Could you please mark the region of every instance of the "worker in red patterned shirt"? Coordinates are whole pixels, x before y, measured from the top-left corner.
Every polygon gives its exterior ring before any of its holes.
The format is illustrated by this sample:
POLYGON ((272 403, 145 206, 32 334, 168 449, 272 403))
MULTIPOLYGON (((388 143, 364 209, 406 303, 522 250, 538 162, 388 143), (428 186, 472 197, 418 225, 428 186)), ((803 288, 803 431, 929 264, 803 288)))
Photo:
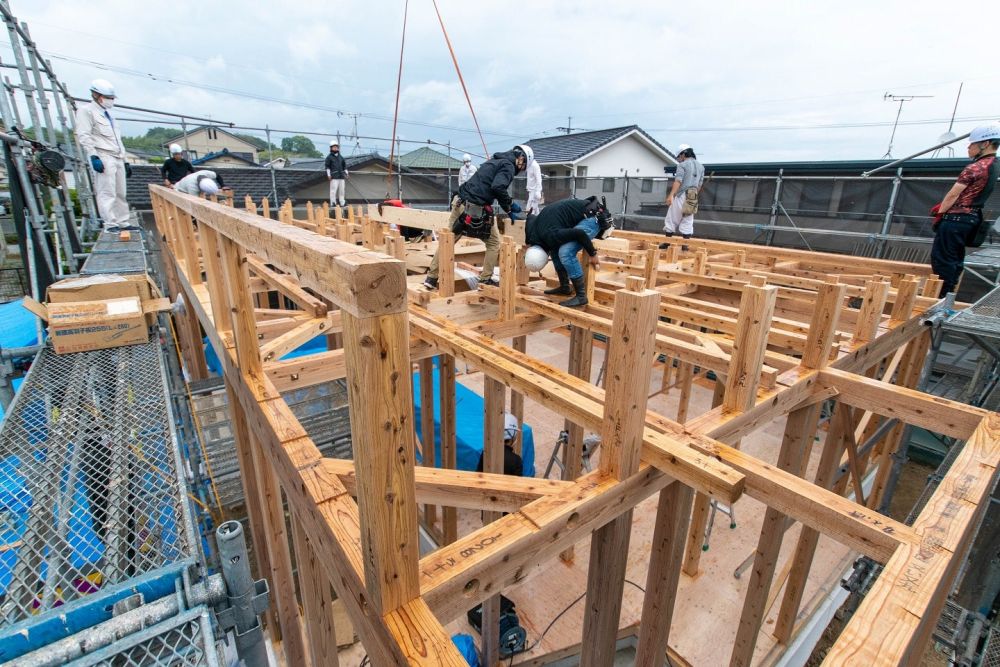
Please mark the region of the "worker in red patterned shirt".
POLYGON ((983 217, 983 206, 992 192, 1000 173, 1000 164, 995 156, 1000 145, 1000 125, 976 127, 969 135, 968 156, 974 161, 964 168, 956 182, 941 201, 930 211, 935 217, 935 235, 931 252, 931 265, 934 272, 943 281, 941 296, 955 290, 964 267, 965 247, 971 245, 980 227, 985 224, 983 217))

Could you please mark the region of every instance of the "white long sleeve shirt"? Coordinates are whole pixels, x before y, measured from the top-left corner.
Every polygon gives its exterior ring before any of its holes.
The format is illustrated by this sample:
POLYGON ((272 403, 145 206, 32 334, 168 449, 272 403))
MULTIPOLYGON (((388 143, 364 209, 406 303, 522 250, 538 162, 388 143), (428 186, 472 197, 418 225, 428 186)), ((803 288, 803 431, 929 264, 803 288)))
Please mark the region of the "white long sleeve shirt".
POLYGON ((458 178, 458 182, 460 186, 469 180, 477 171, 477 167, 471 163, 464 163, 459 172, 458 178))
POLYGON ((527 197, 527 207, 529 211, 537 214, 542 201, 542 179, 540 167, 536 161, 532 160, 527 169, 526 181, 527 197))
POLYGON ((125 148, 122 142, 119 129, 110 112, 99 105, 95 100, 79 108, 76 114, 76 134, 85 156, 97 155, 101 157, 114 157, 120 159, 125 159, 125 148))

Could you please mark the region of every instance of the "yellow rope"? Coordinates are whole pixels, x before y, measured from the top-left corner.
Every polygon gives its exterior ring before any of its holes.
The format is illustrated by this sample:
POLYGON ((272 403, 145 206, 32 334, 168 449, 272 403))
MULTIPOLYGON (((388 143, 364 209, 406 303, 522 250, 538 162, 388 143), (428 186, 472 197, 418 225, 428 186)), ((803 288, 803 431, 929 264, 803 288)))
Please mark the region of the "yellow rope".
MULTIPOLYGON (((198 415, 194 408, 193 398, 188 383, 184 382, 184 387, 187 395, 190 411, 194 422, 198 437, 198 441, 209 480, 220 518, 224 515, 224 512, 209 458, 204 444, 202 427, 198 415)), ((180 347, 173 322, 172 317, 168 315, 167 319, 171 333, 175 348, 179 355, 180 347)), ((213 520, 218 521, 213 513, 213 520)), ((203 503, 198 503, 204 507, 203 503)), ((180 363, 180 359, 178 355, 178 360, 180 363)))

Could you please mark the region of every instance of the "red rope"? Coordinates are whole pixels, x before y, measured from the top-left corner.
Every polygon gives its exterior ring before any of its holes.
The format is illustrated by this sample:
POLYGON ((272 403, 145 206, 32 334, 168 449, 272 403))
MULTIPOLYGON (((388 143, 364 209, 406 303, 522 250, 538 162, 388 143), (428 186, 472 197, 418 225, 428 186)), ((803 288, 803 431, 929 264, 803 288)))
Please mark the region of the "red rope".
POLYGON ((403 68, 403 59, 408 9, 408 0, 405 1, 404 8, 404 16, 397 81, 397 85, 391 142, 387 178, 387 192, 386 199, 390 199, 391 186, 393 171, 393 161, 395 153, 398 112, 401 90, 401 80, 403 68))
POLYGON ((479 126, 474 109, 457 60, 455 53, 453 49, 440 12, 438 8, 437 0, 432 0, 443 33, 461 85, 477 130, 479 134, 486 158, 488 159, 490 154, 487 148, 485 140, 479 126))

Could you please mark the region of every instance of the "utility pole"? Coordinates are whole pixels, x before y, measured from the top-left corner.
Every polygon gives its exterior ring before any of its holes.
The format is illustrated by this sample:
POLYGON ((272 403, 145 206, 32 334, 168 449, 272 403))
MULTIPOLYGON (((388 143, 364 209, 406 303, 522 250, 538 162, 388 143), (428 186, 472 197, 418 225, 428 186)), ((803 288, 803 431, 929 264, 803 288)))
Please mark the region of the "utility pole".
POLYGON ((902 109, 904 103, 917 98, 929 98, 934 96, 928 95, 911 95, 899 96, 886 92, 883 97, 884 101, 898 102, 899 104, 890 139, 887 151, 883 158, 892 158, 891 152, 893 147, 895 134, 897 129, 902 109))
POLYGON ((568 135, 572 132, 572 118, 570 115, 568 118, 567 126, 563 127, 556 127, 557 131, 562 131, 568 135))

